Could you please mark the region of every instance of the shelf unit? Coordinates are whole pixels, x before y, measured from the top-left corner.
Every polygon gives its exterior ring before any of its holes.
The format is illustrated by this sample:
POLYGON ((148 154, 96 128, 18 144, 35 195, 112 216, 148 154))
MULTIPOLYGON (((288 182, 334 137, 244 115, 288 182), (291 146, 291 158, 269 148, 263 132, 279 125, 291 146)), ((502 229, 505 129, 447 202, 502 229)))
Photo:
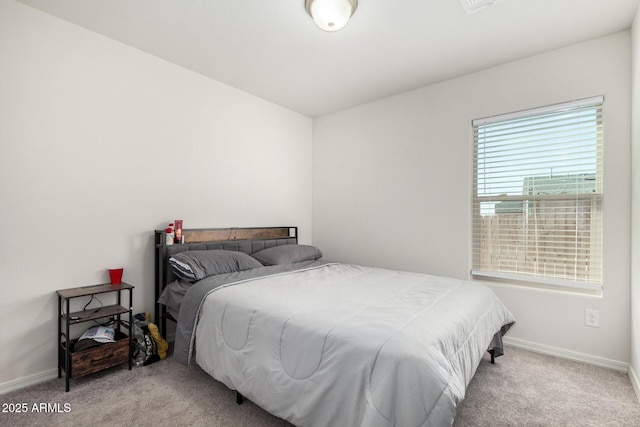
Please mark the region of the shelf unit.
POLYGON ((68 393, 70 379, 82 376, 124 363, 128 361, 130 371, 132 367, 132 299, 134 286, 126 283, 116 284, 106 284, 95 285, 58 290, 58 378, 62 377, 62 370, 65 370, 65 389, 68 393), (110 318, 115 321, 115 342, 101 345, 76 352, 72 350, 76 340, 70 338, 70 326, 82 323, 105 318, 110 318), (117 304, 90 308, 78 311, 70 312, 70 301, 75 298, 98 295, 113 292, 117 293, 117 304), (124 334, 121 329, 121 315, 128 313, 128 334, 124 334), (122 306, 122 291, 128 291, 128 309, 122 306))

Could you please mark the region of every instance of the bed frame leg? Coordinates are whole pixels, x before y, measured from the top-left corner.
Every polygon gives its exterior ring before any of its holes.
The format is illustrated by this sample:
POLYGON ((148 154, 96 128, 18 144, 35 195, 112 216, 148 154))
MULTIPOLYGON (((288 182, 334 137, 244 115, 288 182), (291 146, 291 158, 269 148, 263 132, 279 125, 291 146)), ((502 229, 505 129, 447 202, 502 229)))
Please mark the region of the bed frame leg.
POLYGON ((239 406, 240 405, 244 402, 244 397, 238 392, 236 392, 236 402, 239 406))
POLYGON ((488 350, 489 353, 491 357, 491 364, 495 364, 495 356, 493 348, 492 350, 488 350))

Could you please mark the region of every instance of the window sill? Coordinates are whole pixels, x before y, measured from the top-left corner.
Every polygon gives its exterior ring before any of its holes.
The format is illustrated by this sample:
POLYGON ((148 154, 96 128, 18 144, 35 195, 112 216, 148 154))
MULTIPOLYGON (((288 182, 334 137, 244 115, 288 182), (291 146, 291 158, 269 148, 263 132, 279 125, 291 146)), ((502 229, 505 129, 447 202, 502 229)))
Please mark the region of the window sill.
POLYGON ((582 283, 575 283, 567 281, 550 279, 504 275, 498 273, 482 271, 472 270, 470 279, 504 285, 521 287, 525 288, 565 293, 588 296, 602 297, 603 291, 602 285, 582 283))

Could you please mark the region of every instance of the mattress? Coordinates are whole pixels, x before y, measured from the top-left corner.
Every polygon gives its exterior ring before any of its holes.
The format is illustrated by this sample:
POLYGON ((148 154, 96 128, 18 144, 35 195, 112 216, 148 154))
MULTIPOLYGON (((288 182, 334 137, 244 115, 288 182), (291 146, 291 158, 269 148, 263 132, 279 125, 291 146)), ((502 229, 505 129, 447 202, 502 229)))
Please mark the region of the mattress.
POLYGON ((491 348, 501 355, 501 337, 514 322, 513 316, 489 288, 480 284, 443 277, 344 264, 313 262, 299 265, 207 279, 197 283, 188 291, 182 304, 176 342, 176 356, 187 363, 194 354, 196 363, 213 377, 270 412, 299 426, 440 426, 452 424, 457 404, 464 398, 465 391, 485 351, 491 348))

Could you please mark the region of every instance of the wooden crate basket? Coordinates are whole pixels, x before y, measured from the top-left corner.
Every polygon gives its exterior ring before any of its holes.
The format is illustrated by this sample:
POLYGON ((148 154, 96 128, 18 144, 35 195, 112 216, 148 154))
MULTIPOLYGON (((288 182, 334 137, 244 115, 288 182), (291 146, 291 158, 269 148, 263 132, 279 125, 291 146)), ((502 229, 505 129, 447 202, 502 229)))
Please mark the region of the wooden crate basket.
MULTIPOLYGON (((116 331, 116 342, 105 344, 79 351, 70 353, 70 377, 75 378, 90 374, 117 365, 128 362, 129 358, 129 337, 120 331, 116 331)), ((66 343, 63 342, 59 350, 61 353, 61 360, 64 360, 65 348, 66 343)), ((72 350, 77 340, 71 340, 71 348, 72 350)))

